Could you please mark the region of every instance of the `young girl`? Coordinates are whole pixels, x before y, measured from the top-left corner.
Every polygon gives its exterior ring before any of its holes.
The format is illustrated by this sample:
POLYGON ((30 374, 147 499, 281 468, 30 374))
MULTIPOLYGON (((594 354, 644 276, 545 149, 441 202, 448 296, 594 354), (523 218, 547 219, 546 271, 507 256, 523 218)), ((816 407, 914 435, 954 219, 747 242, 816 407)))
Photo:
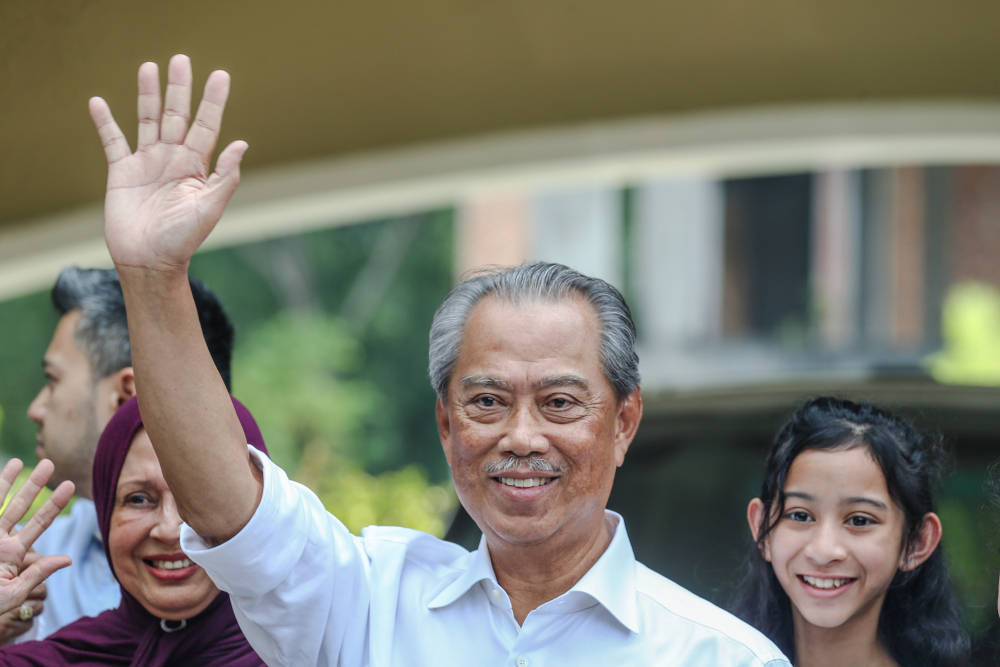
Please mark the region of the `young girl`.
POLYGON ((934 512, 933 491, 941 473, 945 457, 941 442, 923 436, 902 419, 876 407, 825 397, 802 404, 779 431, 767 460, 762 492, 748 506, 748 520, 756 540, 734 612, 767 635, 800 667, 861 665, 913 667, 958 666, 966 661, 969 645, 941 548, 941 523, 934 512))

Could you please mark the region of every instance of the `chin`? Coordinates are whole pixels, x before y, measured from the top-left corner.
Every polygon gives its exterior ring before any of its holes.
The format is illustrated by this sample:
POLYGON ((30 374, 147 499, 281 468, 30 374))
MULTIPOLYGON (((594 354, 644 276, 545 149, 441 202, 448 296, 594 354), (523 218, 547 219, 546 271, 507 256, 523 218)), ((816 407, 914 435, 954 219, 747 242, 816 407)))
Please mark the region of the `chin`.
POLYGON ((843 625, 849 621, 856 610, 852 609, 811 609, 804 612, 800 608, 799 613, 804 620, 811 625, 818 628, 831 629, 837 628, 843 625))
POLYGON ((218 593, 216 592, 209 596, 200 598, 192 596, 181 597, 177 596, 164 596, 151 600, 142 602, 144 607, 153 615, 167 620, 176 620, 189 619, 197 615, 207 607, 218 593))
POLYGON ((550 525, 540 523, 539 517, 532 515, 500 515, 502 516, 486 517, 490 527, 495 534, 506 542, 514 544, 535 544, 550 538, 554 532, 550 525))
POLYGON ((192 618, 205 609, 215 598, 219 592, 211 583, 207 585, 197 582, 192 582, 187 585, 180 586, 172 585, 164 585, 155 581, 151 586, 146 587, 143 596, 134 595, 148 611, 155 616, 169 620, 179 620, 192 618))

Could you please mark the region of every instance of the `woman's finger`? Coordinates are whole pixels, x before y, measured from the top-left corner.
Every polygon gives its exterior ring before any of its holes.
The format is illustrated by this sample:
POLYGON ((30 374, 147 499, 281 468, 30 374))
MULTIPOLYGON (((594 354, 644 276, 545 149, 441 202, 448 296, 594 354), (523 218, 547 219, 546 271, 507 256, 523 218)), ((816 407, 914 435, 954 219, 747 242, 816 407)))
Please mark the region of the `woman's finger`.
POLYGON ((22 519, 29 508, 54 471, 54 466, 50 460, 42 459, 10 501, 0 517, 0 531, 5 535, 10 534, 12 528, 22 519))
POLYGON ((24 466, 20 460, 15 458, 10 460, 4 467, 0 475, 0 505, 2 505, 21 470, 24 466))
POLYGON ((34 542, 52 523, 69 502, 75 489, 73 482, 63 481, 18 533, 17 538, 26 549, 30 548, 34 542))
POLYGON ((160 140, 165 143, 181 144, 184 140, 190 115, 190 106, 192 82, 192 73, 190 60, 187 56, 179 54, 171 58, 168 68, 168 80, 160 128, 160 140))
POLYGON ((105 151, 107 161, 109 165, 113 164, 131 155, 130 149, 127 140, 116 123, 106 101, 99 97, 92 97, 89 102, 89 110, 105 151))
POLYGON ((143 150, 159 141, 162 106, 161 102, 159 72, 157 63, 148 62, 139 67, 138 78, 138 116, 139 126, 138 133, 137 150, 143 150))
MULTIPOLYGON (((57 556, 46 556, 27 568, 16 579, 9 580, 7 592, 10 608, 15 609, 26 601, 31 591, 53 573, 72 564, 71 559, 67 556, 61 555, 57 556)), ((37 599, 28 604, 41 604, 37 599)))
POLYGON ((46 583, 41 583, 29 592, 27 599, 32 600, 40 600, 44 601, 47 597, 48 592, 46 583))

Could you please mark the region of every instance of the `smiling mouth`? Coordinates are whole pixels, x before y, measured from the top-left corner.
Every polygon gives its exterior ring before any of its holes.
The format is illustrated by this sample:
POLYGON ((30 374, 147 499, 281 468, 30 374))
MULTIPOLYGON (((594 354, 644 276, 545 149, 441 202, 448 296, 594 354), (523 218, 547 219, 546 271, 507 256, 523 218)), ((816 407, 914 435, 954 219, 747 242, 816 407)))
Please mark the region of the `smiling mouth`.
POLYGON ((546 485, 553 481, 555 478, 548 477, 542 478, 533 478, 523 479, 499 477, 501 478, 496 478, 502 485, 511 486, 519 488, 527 488, 546 485))
POLYGON ((173 556, 175 557, 142 559, 147 571, 156 579, 167 584, 173 584, 186 581, 200 570, 199 566, 185 556, 173 556))
POLYGON ((148 560, 144 559, 145 562, 155 569, 166 570, 175 570, 190 567, 195 564, 189 559, 185 558, 180 560, 148 560))
POLYGON ((800 575, 801 580, 811 587, 823 590, 832 590, 843 587, 855 581, 857 578, 821 578, 804 575, 800 575))

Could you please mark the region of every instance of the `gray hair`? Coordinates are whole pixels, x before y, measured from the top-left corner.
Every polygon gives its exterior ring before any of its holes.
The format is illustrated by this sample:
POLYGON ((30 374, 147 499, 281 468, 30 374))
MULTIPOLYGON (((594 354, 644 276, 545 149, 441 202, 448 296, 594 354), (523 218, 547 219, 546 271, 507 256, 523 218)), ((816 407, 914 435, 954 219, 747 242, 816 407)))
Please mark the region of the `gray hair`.
POLYGON ((82 311, 75 333, 75 340, 90 362, 96 381, 131 365, 131 348, 123 294, 116 271, 109 269, 83 269, 73 266, 62 270, 52 290, 52 302, 61 315, 76 310, 82 311))
MULTIPOLYGON (((62 269, 51 293, 53 304, 61 315, 78 310, 82 313, 75 332, 75 342, 90 362, 95 382, 133 364, 124 297, 117 273, 114 269, 84 269, 73 266, 62 269)), ((231 385, 231 360, 234 336, 234 329, 216 295, 197 279, 188 278, 202 330, 210 353, 227 387, 231 385)))
POLYGON ((511 268, 490 268, 463 281, 450 292, 434 316, 429 339, 429 373, 432 384, 440 400, 446 402, 448 385, 458 358, 466 321, 473 307, 483 298, 490 295, 507 303, 518 306, 533 302, 557 302, 576 296, 582 297, 595 309, 601 330, 600 354, 603 372, 612 386, 619 402, 639 387, 638 357, 634 349, 636 332, 629 308, 619 291, 603 280, 586 276, 561 264, 538 262, 511 268))

